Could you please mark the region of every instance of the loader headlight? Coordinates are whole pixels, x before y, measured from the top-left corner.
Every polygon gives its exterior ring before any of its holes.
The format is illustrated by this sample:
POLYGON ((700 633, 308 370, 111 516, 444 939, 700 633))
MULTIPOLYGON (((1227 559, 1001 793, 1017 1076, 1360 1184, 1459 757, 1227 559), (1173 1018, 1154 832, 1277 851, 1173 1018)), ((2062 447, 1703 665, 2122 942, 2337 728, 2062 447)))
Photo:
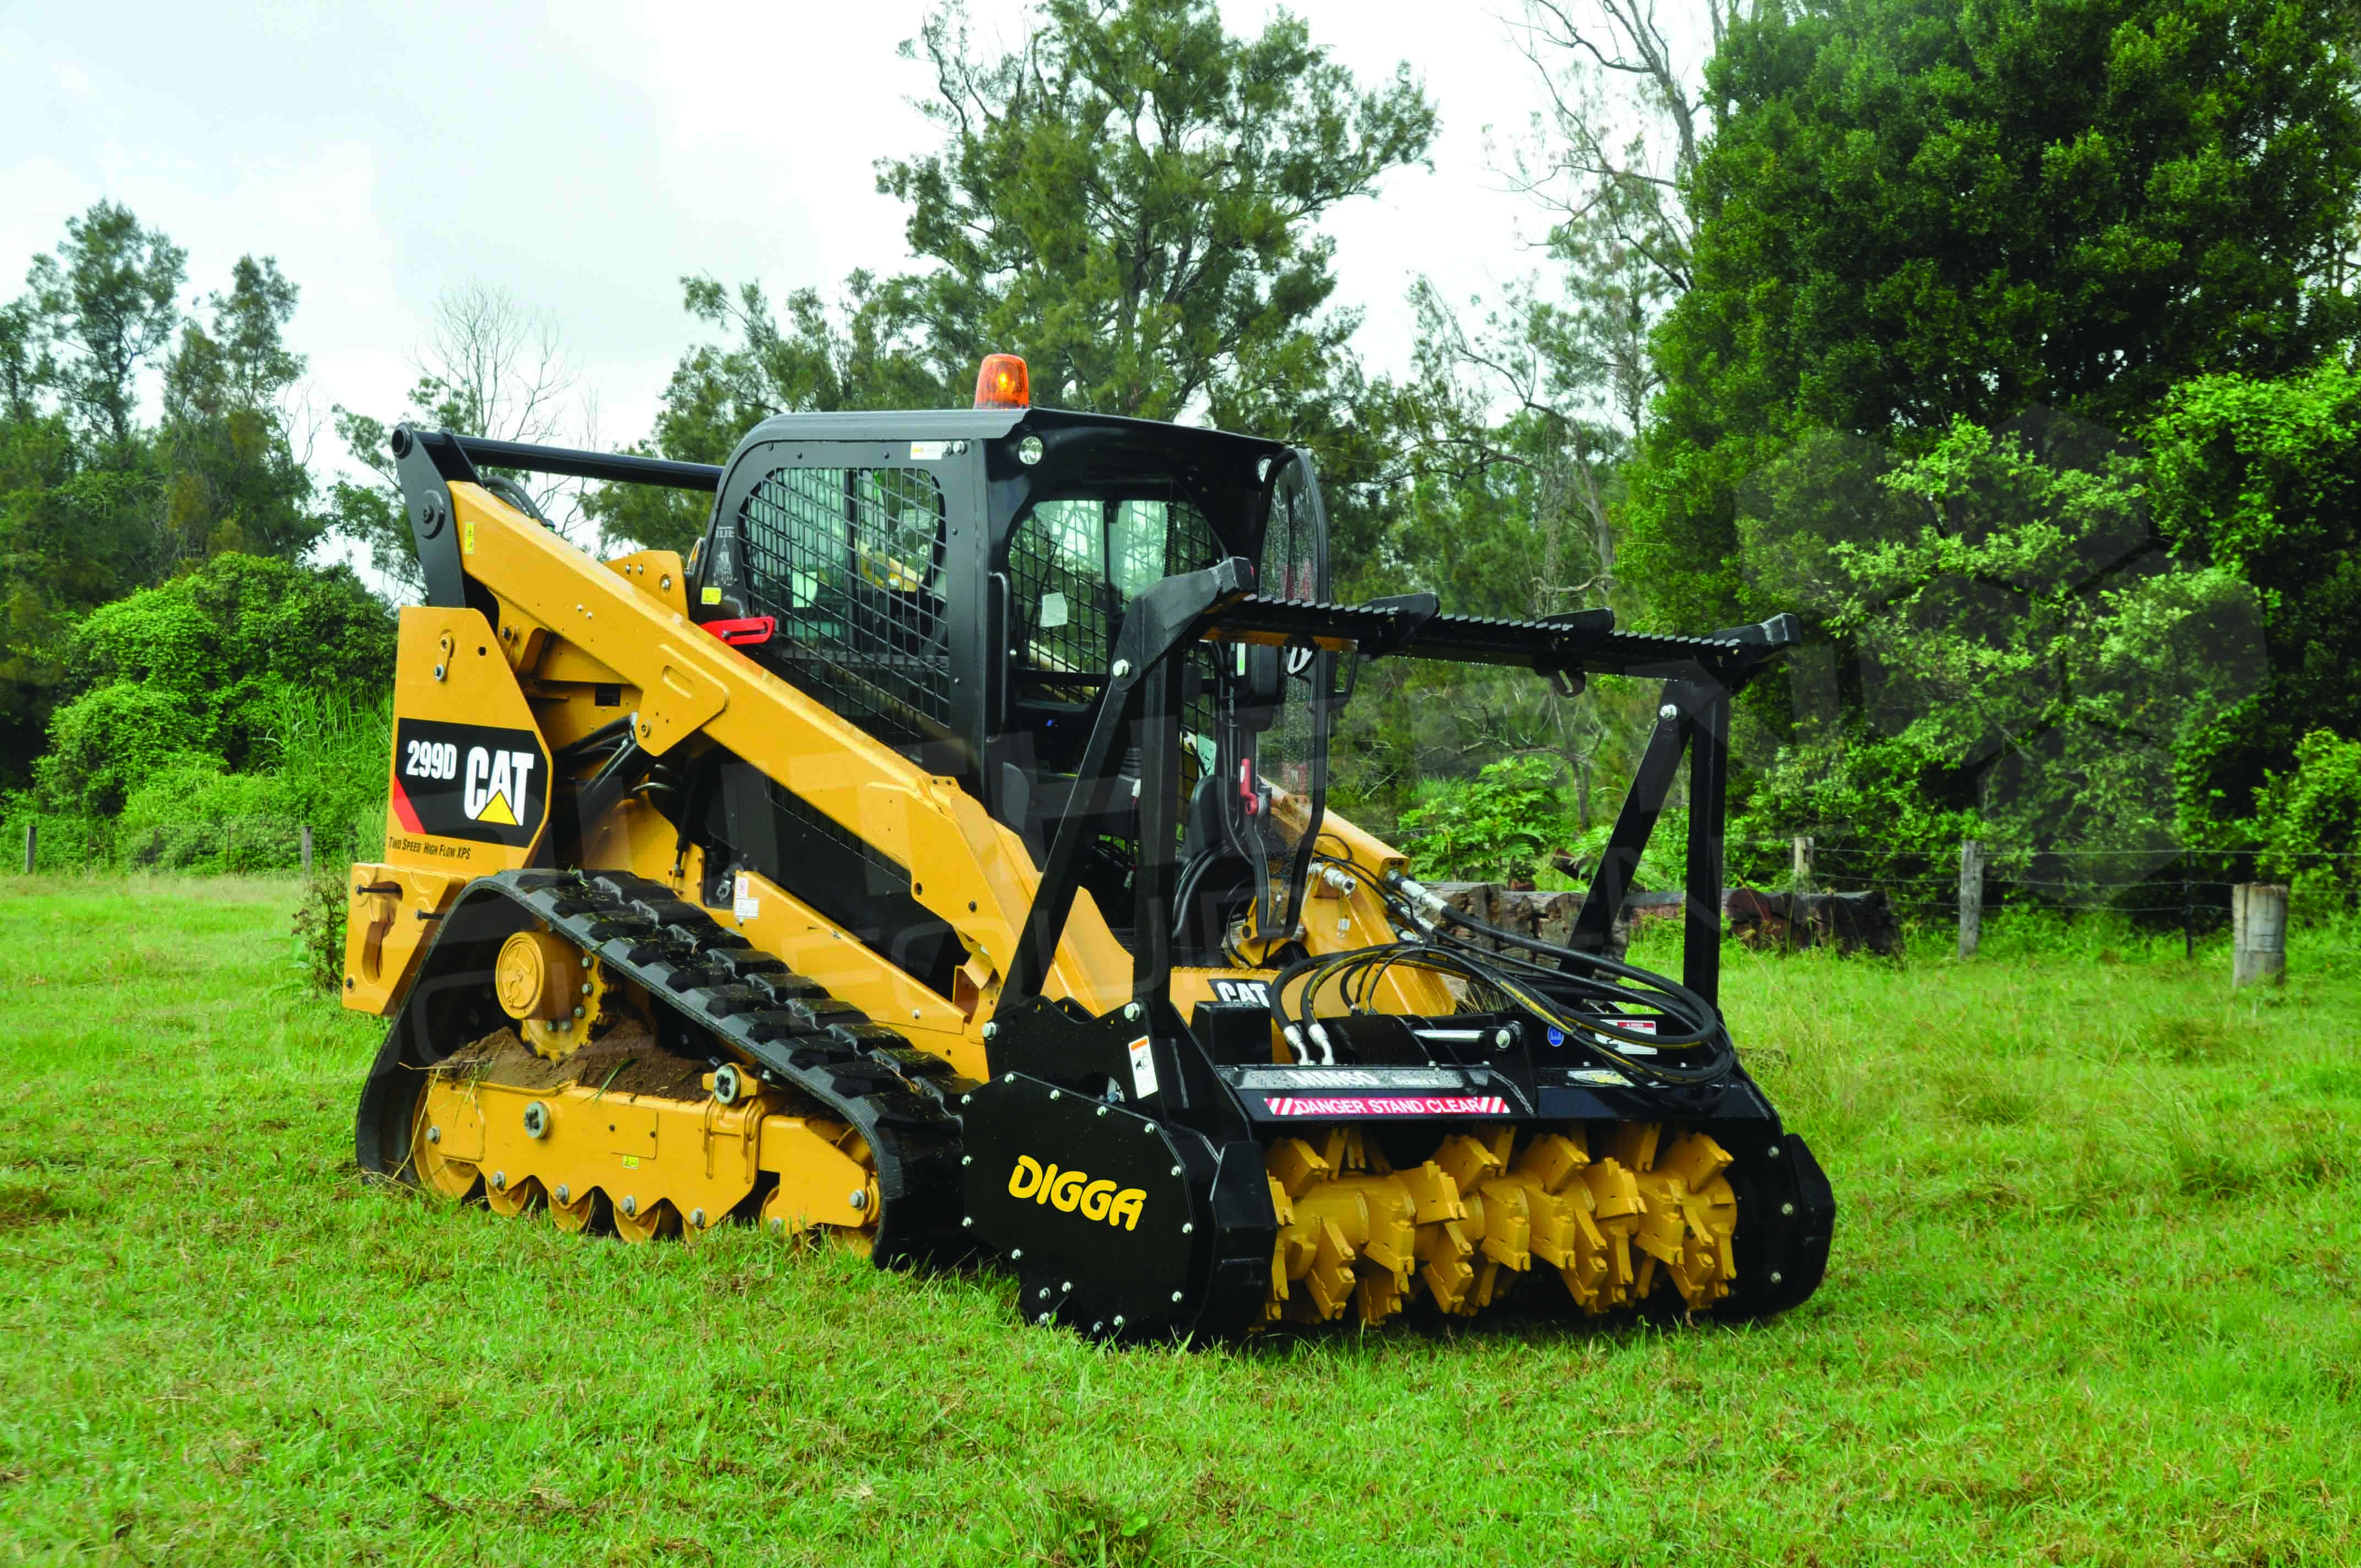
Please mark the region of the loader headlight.
POLYGON ((1038 435, 1027 434, 1020 440, 1016 450, 1021 463, 1029 466, 1038 465, 1044 454, 1044 444, 1038 435))

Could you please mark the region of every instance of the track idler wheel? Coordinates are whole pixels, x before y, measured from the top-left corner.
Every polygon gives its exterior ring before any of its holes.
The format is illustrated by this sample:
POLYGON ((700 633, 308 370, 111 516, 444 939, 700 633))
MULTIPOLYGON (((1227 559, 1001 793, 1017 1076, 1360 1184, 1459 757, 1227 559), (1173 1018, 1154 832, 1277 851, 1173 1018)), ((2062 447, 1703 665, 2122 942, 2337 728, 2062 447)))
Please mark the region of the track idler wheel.
POLYGON ((661 1200, 643 1203, 635 1194, 627 1192, 612 1200, 612 1220, 616 1234, 627 1242, 642 1243, 678 1234, 681 1229, 680 1215, 670 1202, 661 1200))
POLYGON ((593 1186, 577 1191, 570 1183, 560 1182, 549 1194, 548 1210, 551 1220, 560 1231, 576 1234, 588 1233, 603 1234, 612 1230, 611 1208, 605 1195, 593 1186))
POLYGON ((452 1116, 437 1113, 443 1110, 431 1095, 421 1095, 414 1118, 410 1157, 412 1170, 422 1187, 453 1199, 465 1200, 477 1190, 483 1144, 481 1116, 452 1116))

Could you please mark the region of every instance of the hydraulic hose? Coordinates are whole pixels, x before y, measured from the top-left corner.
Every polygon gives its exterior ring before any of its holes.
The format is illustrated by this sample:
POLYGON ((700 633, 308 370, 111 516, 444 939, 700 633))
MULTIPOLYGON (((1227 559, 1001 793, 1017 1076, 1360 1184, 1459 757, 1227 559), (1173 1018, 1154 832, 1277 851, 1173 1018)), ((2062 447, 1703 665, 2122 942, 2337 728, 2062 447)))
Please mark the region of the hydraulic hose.
POLYGON ((1378 877, 1350 860, 1323 854, 1325 859, 1367 880, 1415 938, 1306 959, 1284 969, 1272 986, 1271 1014, 1301 1059, 1334 1059, 1325 1033, 1312 1014, 1315 993, 1336 982, 1349 998, 1364 992, 1390 965, 1406 964, 1454 973, 1541 1019, 1639 1083, 1688 1090, 1718 1083, 1735 1069, 1735 1053, 1717 1008, 1686 987, 1662 974, 1502 929, 1452 909, 1434 892, 1399 873, 1378 877), (1637 1002, 1662 1014, 1645 1058, 1629 1048, 1642 1044, 1611 1019, 1637 1002), (1558 959, 1563 968, 1481 948, 1444 927, 1455 926, 1536 957, 1558 959), (1655 1053, 1703 1048, 1703 1059, 1677 1062, 1655 1059, 1655 1053), (1286 1015, 1284 992, 1301 980, 1296 1017, 1286 1015), (1603 1009, 1603 1015, 1576 1010, 1587 1003, 1603 1009))

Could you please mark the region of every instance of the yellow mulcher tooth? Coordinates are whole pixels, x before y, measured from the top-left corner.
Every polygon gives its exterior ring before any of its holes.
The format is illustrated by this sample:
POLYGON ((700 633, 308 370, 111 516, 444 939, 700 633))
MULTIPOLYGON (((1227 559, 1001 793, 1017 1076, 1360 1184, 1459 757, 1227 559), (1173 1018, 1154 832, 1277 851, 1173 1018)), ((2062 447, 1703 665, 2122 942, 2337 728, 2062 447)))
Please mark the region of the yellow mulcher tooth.
POLYGON ((1660 1124, 1631 1123, 1602 1130, 1608 1154, 1593 1159, 1580 1126, 1532 1135, 1519 1147, 1515 1128, 1451 1135, 1421 1166, 1396 1170, 1356 1128, 1330 1128, 1319 1146, 1301 1137, 1282 1138, 1266 1151, 1267 1170, 1279 1228, 1263 1321, 1315 1323, 1336 1320, 1350 1307, 1366 1325, 1382 1323, 1422 1290, 1445 1313, 1466 1316, 1493 1304, 1536 1259, 1555 1270, 1579 1309, 1595 1316, 1642 1300, 1664 1276, 1693 1310, 1726 1297, 1733 1277, 1734 1196, 1724 1176, 1730 1156, 1703 1133, 1671 1134, 1660 1124))
POLYGON ((1412 1198, 1416 1237, 1412 1249, 1421 1265, 1418 1277, 1442 1310, 1447 1312, 1459 1312, 1477 1277, 1469 1260, 1476 1248, 1461 1225, 1469 1217, 1455 1180, 1437 1163, 1430 1159, 1414 1169, 1402 1170, 1394 1178, 1412 1198))
POLYGON ((1576 1297, 1587 1312, 1597 1314, 1635 1301, 1639 1297, 1631 1243, 1644 1214, 1644 1206, 1634 1174, 1612 1157, 1597 1161, 1579 1172, 1579 1181, 1590 1201, 1590 1219, 1601 1240, 1597 1288, 1591 1298, 1576 1297))
POLYGON ((1282 1321, 1290 1296, 1290 1281, 1301 1278, 1311 1265, 1315 1244, 1297 1226, 1289 1190, 1275 1175, 1266 1177, 1277 1224, 1271 1275, 1272 1285, 1264 1308, 1263 1320, 1266 1324, 1282 1321))
POLYGON ((1446 1138, 1434 1158, 1458 1188, 1467 1218, 1454 1228, 1482 1254, 1473 1264, 1472 1287, 1453 1299, 1429 1285, 1443 1310, 1468 1316, 1493 1302, 1501 1292, 1500 1269, 1521 1272, 1530 1267, 1532 1223, 1531 1198, 1523 1183, 1508 1173, 1507 1159, 1514 1141, 1514 1128, 1503 1126, 1488 1141, 1467 1134, 1446 1138))
POLYGON ((1731 1244, 1736 1214, 1734 1194, 1723 1175, 1733 1157, 1708 1135, 1689 1131, 1661 1149, 1653 1168, 1638 1178, 1650 1212, 1647 1231, 1641 1243, 1664 1266, 1690 1310, 1703 1310, 1729 1294, 1735 1272, 1731 1244))

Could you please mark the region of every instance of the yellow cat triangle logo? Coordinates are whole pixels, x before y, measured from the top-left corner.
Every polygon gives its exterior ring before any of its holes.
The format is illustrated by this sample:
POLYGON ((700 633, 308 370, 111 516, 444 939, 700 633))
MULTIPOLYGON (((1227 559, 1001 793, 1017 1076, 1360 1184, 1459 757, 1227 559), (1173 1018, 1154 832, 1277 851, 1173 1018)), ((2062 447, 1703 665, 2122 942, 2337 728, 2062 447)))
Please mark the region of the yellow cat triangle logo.
POLYGON ((477 820, 486 823, 513 826, 518 825, 518 820, 505 795, 501 794, 493 794, 478 815, 477 820))

